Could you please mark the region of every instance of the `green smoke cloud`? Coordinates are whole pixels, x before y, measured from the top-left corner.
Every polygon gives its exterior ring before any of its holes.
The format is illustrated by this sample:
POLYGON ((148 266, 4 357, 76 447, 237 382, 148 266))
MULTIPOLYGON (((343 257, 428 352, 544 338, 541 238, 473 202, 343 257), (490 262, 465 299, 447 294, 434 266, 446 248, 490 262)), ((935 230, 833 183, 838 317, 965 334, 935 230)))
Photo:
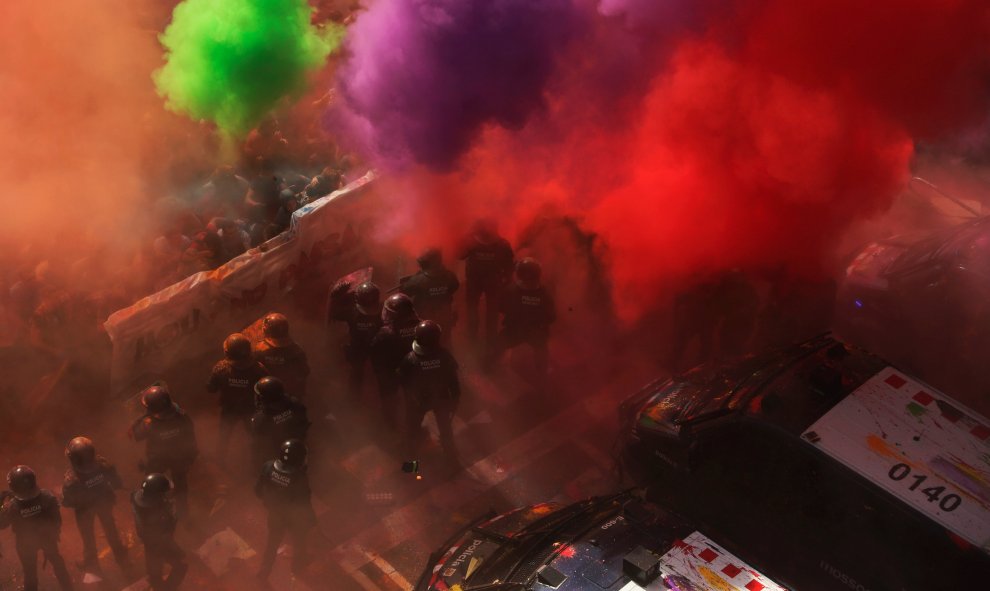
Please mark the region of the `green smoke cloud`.
POLYGON ((341 43, 344 28, 330 23, 326 28, 313 26, 310 21, 312 9, 306 0, 186 0, 175 7, 171 23, 159 38, 166 51, 166 64, 152 75, 159 93, 164 97, 168 108, 196 119, 212 119, 227 137, 241 137, 254 127, 285 97, 297 97, 305 90, 308 74, 322 66, 327 56, 341 43))

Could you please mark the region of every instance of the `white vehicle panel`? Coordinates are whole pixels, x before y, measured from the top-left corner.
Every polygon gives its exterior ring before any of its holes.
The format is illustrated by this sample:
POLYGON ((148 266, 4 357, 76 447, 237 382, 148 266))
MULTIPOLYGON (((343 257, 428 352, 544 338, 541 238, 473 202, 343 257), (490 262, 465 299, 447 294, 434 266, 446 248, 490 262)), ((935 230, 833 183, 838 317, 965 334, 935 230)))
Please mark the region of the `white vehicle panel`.
POLYGON ((806 430, 803 434, 805 441, 817 447, 963 539, 990 553, 990 421, 934 389, 888 367, 863 384, 806 430))
MULTIPOLYGON (((786 590, 727 551, 699 532, 694 532, 678 543, 660 558, 663 577, 675 584, 675 588, 685 591, 784 591, 786 590)), ((662 585, 659 589, 667 589, 671 587, 662 585)))

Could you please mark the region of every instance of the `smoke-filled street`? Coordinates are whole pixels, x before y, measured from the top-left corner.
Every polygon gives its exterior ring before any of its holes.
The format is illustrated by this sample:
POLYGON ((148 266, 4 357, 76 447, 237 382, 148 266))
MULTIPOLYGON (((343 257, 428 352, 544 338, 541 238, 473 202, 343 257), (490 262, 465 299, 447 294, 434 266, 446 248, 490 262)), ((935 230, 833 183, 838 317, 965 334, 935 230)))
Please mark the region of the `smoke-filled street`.
POLYGON ((618 591, 949 591, 981 588, 990 575, 990 91, 990 9, 982 1, 695 0, 13 0, 0 18, 0 501, 0 590, 618 591))

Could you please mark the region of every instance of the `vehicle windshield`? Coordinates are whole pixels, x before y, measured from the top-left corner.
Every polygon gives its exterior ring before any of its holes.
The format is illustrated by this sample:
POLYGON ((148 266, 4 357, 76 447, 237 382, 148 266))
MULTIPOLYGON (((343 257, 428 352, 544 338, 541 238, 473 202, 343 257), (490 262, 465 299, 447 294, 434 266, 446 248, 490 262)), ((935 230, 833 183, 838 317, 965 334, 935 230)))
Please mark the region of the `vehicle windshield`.
POLYGON ((807 342, 791 350, 746 359, 686 376, 686 381, 694 387, 682 387, 684 394, 679 401, 669 399, 670 406, 679 405, 679 409, 669 417, 674 423, 681 424, 711 418, 743 408, 754 395, 767 383, 800 359, 817 351, 830 342, 825 336, 807 342))
POLYGON ((934 233, 910 246, 891 265, 887 274, 894 275, 905 272, 939 261, 945 261, 965 252, 973 241, 990 232, 990 226, 985 218, 961 227, 956 227, 934 233))
POLYGON ((749 360, 752 362, 730 367, 720 368, 713 371, 701 386, 693 391, 693 395, 681 408, 674 420, 675 423, 686 423, 737 409, 765 380, 767 375, 773 374, 777 364, 768 367, 763 361, 749 360))
POLYGON ((586 501, 568 506, 532 523, 508 539, 467 581, 464 591, 484 591, 511 588, 527 582, 530 577, 553 556, 562 545, 568 543, 598 523, 621 510, 621 506, 613 502, 615 496, 586 501))

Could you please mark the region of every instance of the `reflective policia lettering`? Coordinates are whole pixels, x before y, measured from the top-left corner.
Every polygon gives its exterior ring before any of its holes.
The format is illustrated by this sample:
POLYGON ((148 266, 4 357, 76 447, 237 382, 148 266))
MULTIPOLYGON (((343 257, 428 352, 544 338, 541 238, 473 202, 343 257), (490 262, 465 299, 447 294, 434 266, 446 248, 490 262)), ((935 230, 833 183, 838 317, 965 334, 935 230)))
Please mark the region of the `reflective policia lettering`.
POLYGON ((425 370, 437 369, 441 367, 442 360, 438 359, 428 359, 420 361, 420 367, 425 370))
POLYGON ((870 591, 870 589, 864 585, 858 582, 824 560, 821 560, 820 564, 821 568, 830 574, 836 579, 840 581, 854 591, 870 591))
POLYGON ((449 568, 456 568, 469 558, 483 542, 481 539, 474 539, 470 545, 450 564, 449 568))
POLYGON ((105 474, 99 474, 86 480, 84 484, 87 488, 91 488, 102 484, 105 480, 105 474))
POLYGON ((30 518, 35 516, 41 513, 41 504, 36 504, 31 506, 23 508, 20 511, 21 516, 24 518, 30 518))

